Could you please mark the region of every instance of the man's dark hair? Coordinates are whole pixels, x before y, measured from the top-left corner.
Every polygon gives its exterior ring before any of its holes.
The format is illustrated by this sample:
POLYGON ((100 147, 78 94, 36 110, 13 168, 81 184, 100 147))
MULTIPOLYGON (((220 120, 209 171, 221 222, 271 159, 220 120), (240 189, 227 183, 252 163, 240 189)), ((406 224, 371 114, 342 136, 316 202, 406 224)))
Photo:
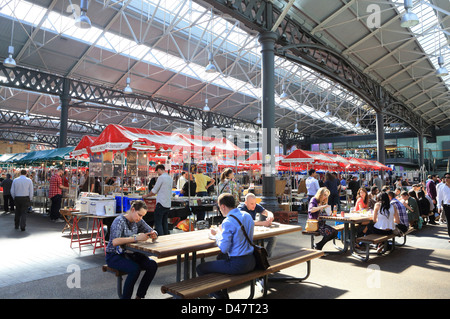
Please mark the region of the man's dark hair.
POLYGON ((235 204, 235 200, 232 194, 228 193, 222 193, 218 198, 218 203, 220 207, 220 205, 224 205, 227 207, 231 209, 233 209, 236 207, 235 204))
POLYGON ((316 172, 316 170, 314 169, 310 169, 308 172, 309 176, 313 175, 312 174, 316 172))
POLYGON ((157 166, 156 164, 155 171, 155 172, 159 169, 161 169, 165 171, 165 166, 162 164, 158 164, 157 166))
POLYGON ((21 175, 27 175, 27 170, 23 169, 21 171, 21 175))

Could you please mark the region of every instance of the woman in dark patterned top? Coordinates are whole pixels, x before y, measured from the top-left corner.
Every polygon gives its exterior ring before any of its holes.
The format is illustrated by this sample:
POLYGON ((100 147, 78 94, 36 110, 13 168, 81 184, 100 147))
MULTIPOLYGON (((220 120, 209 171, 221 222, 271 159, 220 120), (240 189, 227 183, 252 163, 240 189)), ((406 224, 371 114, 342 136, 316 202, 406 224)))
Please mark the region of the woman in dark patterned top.
POLYGON ((145 241, 150 238, 157 239, 157 232, 154 230, 142 219, 147 212, 147 207, 144 201, 138 200, 133 202, 129 211, 125 214, 114 219, 110 229, 110 240, 106 249, 106 262, 108 266, 124 272, 128 273, 123 289, 123 299, 131 299, 135 283, 139 277, 141 270, 145 271, 137 290, 136 299, 144 298, 148 288, 153 279, 157 269, 157 265, 155 261, 142 254, 127 252, 121 245, 141 241, 145 241))

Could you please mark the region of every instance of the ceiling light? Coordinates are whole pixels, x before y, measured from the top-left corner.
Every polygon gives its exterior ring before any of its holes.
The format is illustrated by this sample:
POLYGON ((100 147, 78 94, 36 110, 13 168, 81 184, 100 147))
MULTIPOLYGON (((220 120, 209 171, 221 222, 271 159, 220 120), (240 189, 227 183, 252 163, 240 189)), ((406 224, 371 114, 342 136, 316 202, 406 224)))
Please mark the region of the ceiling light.
POLYGON ((9 46, 8 48, 8 52, 9 56, 4 60, 3 64, 5 67, 12 68, 16 67, 16 62, 12 56, 14 53, 14 48, 13 46, 9 46))
POLYGON ((204 113, 205 112, 209 112, 210 110, 209 106, 208 105, 208 99, 205 99, 205 106, 203 108, 204 113))
POLYGON ((325 117, 329 117, 331 114, 331 112, 329 110, 329 106, 327 103, 326 108, 326 110, 325 117))
POLYGON ((440 77, 447 76, 449 74, 448 71, 444 65, 444 60, 443 56, 439 56, 438 59, 439 68, 438 68, 436 72, 436 76, 440 77))
POLYGON ((205 69, 205 72, 208 73, 216 73, 217 71, 217 69, 215 65, 214 64, 213 56, 212 52, 209 52, 209 59, 208 57, 209 62, 205 69))
POLYGON ((95 130, 99 130, 100 128, 99 123, 98 125, 98 120, 96 120, 94 128, 95 130))
POLYGON ((129 76, 128 78, 127 76, 126 83, 126 87, 124 89, 124 93, 129 94, 133 92, 130 86, 131 81, 129 76))
POLYGON ((87 29, 91 28, 91 22, 89 18, 86 14, 88 9, 88 0, 81 0, 80 3, 80 7, 81 11, 80 16, 76 18, 75 23, 76 26, 83 29, 87 29))
POLYGON ((258 118, 257 116, 256 124, 258 125, 262 124, 261 118, 261 114, 259 112, 258 114, 258 118))
POLYGON ((293 132, 295 133, 299 133, 298 126, 297 128, 297 123, 295 123, 295 127, 293 132))
POLYGON ((36 142, 38 140, 38 136, 36 132, 33 138, 36 142))
POLYGON ((356 123, 355 127, 358 128, 362 127, 361 126, 359 121, 359 117, 356 118, 356 123))
POLYGON ((280 95, 280 99, 283 100, 287 100, 289 97, 290 96, 286 93, 285 89, 285 85, 283 83, 282 88, 282 94, 280 95))
POLYGON ((138 121, 139 120, 135 117, 137 116, 134 116, 131 122, 133 123, 137 123, 138 121))
POLYGON ((27 111, 26 109, 26 113, 23 119, 26 121, 30 120, 29 113, 28 109, 27 111))
POLYGON ((58 105, 57 109, 55 110, 60 111, 62 109, 61 105, 58 105))
POLYGON ((419 20, 418 16, 414 13, 410 11, 412 7, 412 0, 404 0, 405 13, 404 14, 401 19, 401 27, 408 28, 415 27, 418 23, 419 25, 419 20))

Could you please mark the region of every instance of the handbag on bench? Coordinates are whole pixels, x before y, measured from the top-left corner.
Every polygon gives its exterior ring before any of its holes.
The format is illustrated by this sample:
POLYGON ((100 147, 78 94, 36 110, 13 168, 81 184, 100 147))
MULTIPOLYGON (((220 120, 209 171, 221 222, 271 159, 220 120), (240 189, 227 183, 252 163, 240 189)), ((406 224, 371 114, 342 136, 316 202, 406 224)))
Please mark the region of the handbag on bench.
POLYGON ((236 216, 230 215, 232 217, 237 220, 238 224, 239 223, 247 241, 254 247, 254 251, 253 254, 255 258, 256 267, 255 265, 255 269, 265 270, 270 267, 270 265, 268 261, 268 255, 266 250, 263 246, 256 245, 250 240, 246 232, 245 228, 236 216))

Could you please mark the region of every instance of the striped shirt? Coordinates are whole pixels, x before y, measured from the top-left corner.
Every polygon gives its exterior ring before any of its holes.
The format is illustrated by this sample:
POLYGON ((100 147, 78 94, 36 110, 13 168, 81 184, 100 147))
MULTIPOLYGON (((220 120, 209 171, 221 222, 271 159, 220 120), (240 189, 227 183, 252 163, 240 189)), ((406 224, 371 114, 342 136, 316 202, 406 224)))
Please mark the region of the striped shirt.
POLYGON ((409 222, 407 213, 406 208, 398 199, 394 198, 393 198, 390 203, 397 208, 397 211, 399 215, 400 223, 401 224, 407 226, 409 225, 409 222))

